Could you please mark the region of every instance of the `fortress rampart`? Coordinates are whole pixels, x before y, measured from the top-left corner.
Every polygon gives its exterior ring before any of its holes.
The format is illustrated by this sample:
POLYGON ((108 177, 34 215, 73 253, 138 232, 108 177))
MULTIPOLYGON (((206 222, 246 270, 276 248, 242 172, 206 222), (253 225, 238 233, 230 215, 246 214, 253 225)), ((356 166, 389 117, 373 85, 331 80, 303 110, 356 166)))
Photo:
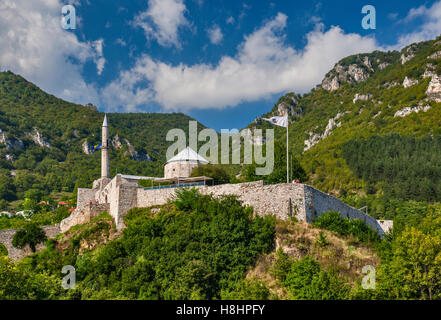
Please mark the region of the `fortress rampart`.
MULTIPOLYGON (((15 234, 19 229, 9 229, 7 230, 0 230, 0 242, 5 246, 8 251, 8 256, 13 260, 18 260, 24 258, 24 257, 33 253, 31 249, 28 245, 24 249, 15 248, 12 244, 13 238, 15 234)), ((58 224, 53 226, 46 226, 42 227, 42 228, 46 234, 47 238, 55 238, 60 232, 60 225, 58 224)), ((43 244, 39 244, 35 247, 37 251, 45 248, 46 246, 43 244)))

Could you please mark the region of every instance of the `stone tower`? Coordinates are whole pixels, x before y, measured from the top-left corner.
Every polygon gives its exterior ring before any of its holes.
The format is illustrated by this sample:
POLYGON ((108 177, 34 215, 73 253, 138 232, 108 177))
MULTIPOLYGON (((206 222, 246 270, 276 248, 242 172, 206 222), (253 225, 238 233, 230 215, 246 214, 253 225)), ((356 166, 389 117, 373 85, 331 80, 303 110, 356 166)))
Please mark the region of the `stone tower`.
POLYGON ((110 170, 109 149, 108 140, 109 135, 108 128, 107 116, 105 114, 104 120, 102 126, 102 136, 101 157, 101 178, 110 178, 110 170))

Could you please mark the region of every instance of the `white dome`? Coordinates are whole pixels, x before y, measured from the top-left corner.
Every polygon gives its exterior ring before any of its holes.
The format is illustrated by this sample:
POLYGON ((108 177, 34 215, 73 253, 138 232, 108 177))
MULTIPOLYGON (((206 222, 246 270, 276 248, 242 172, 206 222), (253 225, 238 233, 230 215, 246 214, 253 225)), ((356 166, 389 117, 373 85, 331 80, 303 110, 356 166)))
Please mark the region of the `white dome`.
POLYGON ((208 164, 209 162, 192 149, 189 147, 187 147, 169 160, 168 159, 167 163, 179 161, 190 161, 199 162, 203 164, 208 164))

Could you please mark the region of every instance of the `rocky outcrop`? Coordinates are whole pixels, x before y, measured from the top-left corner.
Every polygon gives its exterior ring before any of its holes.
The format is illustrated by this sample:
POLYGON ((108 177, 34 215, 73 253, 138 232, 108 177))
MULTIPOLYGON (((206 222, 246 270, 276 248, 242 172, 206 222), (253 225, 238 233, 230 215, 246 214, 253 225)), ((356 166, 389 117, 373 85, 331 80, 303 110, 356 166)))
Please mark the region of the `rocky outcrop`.
POLYGON ((433 54, 427 57, 429 59, 437 59, 441 58, 441 51, 438 51, 433 54))
POLYGON ((431 109, 431 106, 429 105, 424 106, 420 105, 416 107, 406 107, 402 109, 397 111, 394 115, 394 117, 404 117, 412 113, 417 113, 421 111, 426 112, 430 109, 431 109))
POLYGON ((372 119, 374 119, 378 117, 380 114, 381 116, 382 111, 380 111, 374 115, 372 119))
POLYGON ((116 149, 120 149, 122 148, 122 144, 118 135, 117 133, 113 138, 111 142, 112 147, 116 149))
POLYGON ((404 89, 405 88, 407 88, 414 85, 418 84, 418 80, 416 79, 411 79, 406 76, 403 82, 404 89))
POLYGON ((89 155, 93 153, 94 151, 93 146, 89 144, 87 140, 85 140, 82 144, 82 150, 84 154, 89 155))
POLYGON ((395 81, 391 81, 393 82, 388 82, 384 84, 383 83, 383 87, 388 88, 386 89, 390 89, 394 87, 399 86, 399 83, 395 81))
POLYGON ((0 143, 5 145, 7 149, 20 149, 20 150, 24 149, 24 144, 22 140, 18 139, 8 138, 6 132, 0 129, 0 143))
POLYGON ((33 129, 33 132, 29 133, 26 133, 26 135, 30 137, 34 142, 36 144, 40 146, 41 147, 51 148, 51 147, 50 143, 44 140, 41 133, 39 131, 35 126, 33 129))
POLYGON ((401 60, 402 65, 403 65, 415 57, 415 49, 413 45, 412 45, 407 48, 403 49, 403 52, 400 58, 401 60))
POLYGON ((353 101, 353 103, 356 103, 356 101, 366 101, 372 98, 372 95, 370 94, 362 95, 364 94, 357 94, 359 93, 355 94, 353 101))
POLYGON ((322 140, 329 136, 336 127, 340 127, 343 123, 336 121, 346 114, 351 112, 347 111, 339 113, 334 117, 330 119, 329 120, 324 132, 321 135, 316 133, 310 132, 309 134, 309 138, 303 142, 305 145, 304 152, 308 150, 318 143, 322 140))
POLYGON ((72 133, 75 138, 80 138, 80 134, 78 130, 74 129, 72 133))
POLYGON ((329 78, 325 78, 321 84, 322 88, 328 91, 334 91, 340 88, 340 83, 337 77, 338 76, 336 76, 331 79, 329 78))
POLYGON ((431 80, 428 86, 426 93, 428 100, 431 100, 437 102, 441 102, 441 77, 437 75, 433 75, 431 80))
POLYGON ((378 67, 381 71, 382 70, 389 66, 390 64, 391 63, 384 62, 380 64, 379 63, 378 67))
POLYGON ((426 69, 423 75, 422 74, 423 79, 427 78, 431 78, 436 74, 433 71, 426 69))
POLYGON ((373 72, 372 64, 367 56, 365 56, 361 64, 362 65, 352 64, 348 66, 343 66, 342 64, 338 64, 327 74, 322 82, 321 87, 328 91, 334 91, 340 88, 343 83, 359 83, 364 81, 369 78, 371 72, 373 72))
POLYGON ((140 152, 136 151, 132 144, 126 139, 124 139, 124 142, 127 144, 128 150, 125 155, 129 154, 132 160, 139 161, 151 161, 151 156, 144 152, 140 152))
POLYGON ((363 65, 367 67, 369 70, 369 71, 373 72, 375 70, 372 67, 371 61, 370 60, 368 56, 365 56, 363 61, 363 65))

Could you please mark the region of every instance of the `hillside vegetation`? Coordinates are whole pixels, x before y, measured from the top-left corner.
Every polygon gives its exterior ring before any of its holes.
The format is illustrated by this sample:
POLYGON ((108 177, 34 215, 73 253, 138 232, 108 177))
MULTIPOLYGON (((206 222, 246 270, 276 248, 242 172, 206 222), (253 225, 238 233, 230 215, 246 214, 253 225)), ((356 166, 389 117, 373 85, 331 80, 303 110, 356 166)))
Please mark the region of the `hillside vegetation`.
MULTIPOLYGON (((427 93, 430 81, 441 75, 441 37, 435 40, 410 45, 399 52, 377 52, 354 55, 339 61, 325 77, 322 84, 302 96, 290 93, 279 99, 273 108, 265 117, 289 113, 291 123, 289 129, 290 147, 296 154, 309 176, 309 183, 321 190, 343 196, 348 192, 361 195, 372 194, 384 194, 398 198, 429 201, 440 201, 438 171, 441 158, 438 150, 441 113, 441 96, 434 96, 427 93)), ((284 144, 285 129, 275 127, 277 138, 284 144)), ((249 127, 270 128, 273 127, 264 121, 258 121, 249 127)))
POLYGON ((252 207, 244 207, 232 196, 216 199, 199 193, 195 190, 185 189, 178 193, 176 199, 160 207, 132 209, 125 218, 127 228, 117 233, 111 217, 105 213, 86 224, 77 226, 47 242, 47 248, 15 263, 0 256, 0 299, 247 299, 324 299, 440 299, 441 216, 439 211, 423 215, 409 213, 408 225, 399 227, 383 240, 361 221, 352 221, 334 212, 325 213, 313 225, 302 222, 277 220, 269 216, 263 217, 254 216, 252 207), (61 286, 62 268, 66 265, 73 265, 76 271, 76 289, 63 290, 61 286), (367 265, 376 270, 375 289, 363 288, 362 280, 366 275, 363 270, 367 265))
MULTIPOLYGON (((0 208, 5 210, 13 200, 30 198, 24 194, 32 189, 41 191, 35 201, 54 199, 60 191, 71 193, 78 187, 91 187, 92 181, 100 177, 100 152, 93 152, 93 147, 101 142, 101 130, 104 114, 97 111, 93 105, 82 106, 64 101, 42 91, 38 87, 12 72, 0 72, 0 208)), ((111 143, 110 156, 112 164, 111 174, 120 173, 162 177, 166 151, 171 142, 167 142, 165 138, 169 129, 180 128, 188 133, 188 122, 192 118, 180 113, 161 114, 149 113, 109 113, 108 117, 111 143)), ((199 124, 200 129, 206 128, 199 124)))

